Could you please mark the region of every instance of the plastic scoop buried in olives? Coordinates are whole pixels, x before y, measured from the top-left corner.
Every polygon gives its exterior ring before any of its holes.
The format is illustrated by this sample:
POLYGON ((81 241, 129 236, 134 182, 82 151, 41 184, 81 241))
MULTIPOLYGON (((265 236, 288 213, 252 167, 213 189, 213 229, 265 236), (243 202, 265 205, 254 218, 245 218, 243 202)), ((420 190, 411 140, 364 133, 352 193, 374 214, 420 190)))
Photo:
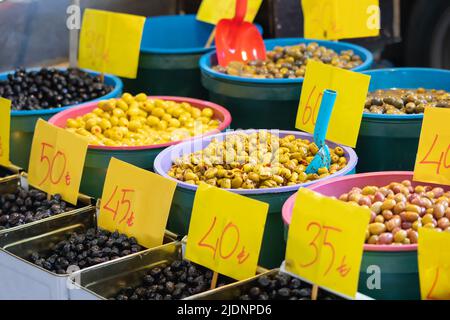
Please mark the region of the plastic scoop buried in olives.
POLYGON ((353 188, 347 193, 342 194, 339 199, 353 204, 368 207, 371 211, 371 219, 366 232, 366 243, 377 245, 395 245, 416 244, 418 240, 418 228, 422 227, 434 229, 441 232, 450 232, 450 191, 445 191, 440 187, 436 187, 420 185, 413 187, 409 179, 401 182, 393 182, 388 185, 380 187, 374 186, 366 186, 363 188, 353 188))
MULTIPOLYGON (((185 260, 176 260, 169 264, 161 264, 150 269, 141 279, 141 283, 137 286, 122 288, 115 296, 110 299, 114 300, 174 300, 183 299, 196 294, 209 290, 211 286, 211 282, 213 275, 212 271, 185 260)), ((220 287, 232 281, 231 279, 220 276, 216 287, 220 287)))
POLYGON ((331 90, 324 90, 315 128, 314 131, 314 140, 319 149, 319 150, 311 161, 306 169, 306 173, 310 174, 318 172, 320 168, 330 168, 331 158, 329 149, 325 142, 325 139, 334 104, 337 96, 336 92, 331 90))

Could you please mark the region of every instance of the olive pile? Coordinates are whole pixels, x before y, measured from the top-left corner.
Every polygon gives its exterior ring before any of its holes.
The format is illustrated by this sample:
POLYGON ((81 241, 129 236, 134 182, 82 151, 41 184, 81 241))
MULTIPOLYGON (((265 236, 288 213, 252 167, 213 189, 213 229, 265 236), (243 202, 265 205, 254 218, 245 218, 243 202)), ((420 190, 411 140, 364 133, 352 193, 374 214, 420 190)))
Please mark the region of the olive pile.
POLYGON ((366 243, 370 244, 387 245, 391 245, 416 244, 418 239, 418 227, 430 228, 440 231, 450 232, 450 191, 445 192, 441 187, 435 187, 418 185, 413 187, 410 181, 406 180, 400 183, 393 182, 386 186, 381 187, 371 186, 367 186, 363 188, 354 188, 348 193, 341 195, 338 199, 354 204, 370 208, 371 212, 371 216, 370 223, 366 232, 366 243))
POLYGON ((50 217, 67 211, 74 210, 67 203, 61 200, 61 195, 57 194, 51 196, 50 200, 47 199, 47 194, 41 191, 34 189, 26 190, 20 187, 13 193, 8 193, 0 195, 0 230, 18 226, 50 217))
POLYGON ((304 171, 319 150, 316 144, 305 139, 298 139, 293 135, 288 135, 282 138, 263 130, 261 130, 250 134, 240 133, 229 134, 222 142, 215 139, 203 150, 184 155, 176 160, 167 174, 178 180, 191 184, 198 184, 202 182, 222 188, 237 189, 274 188, 299 184, 325 177, 342 169, 348 164, 342 147, 330 148, 331 160, 331 168, 319 168, 318 173, 308 174, 304 171))
MULTIPOLYGON (((311 300, 311 291, 312 293, 311 285, 304 282, 298 279, 282 273, 268 276, 264 275, 258 278, 255 284, 249 288, 242 291, 239 300, 311 300)), ((322 300, 339 300, 342 299, 322 290, 319 290, 317 299, 322 300)))
MULTIPOLYGON (((175 300, 182 299, 206 291, 210 289, 213 272, 201 266, 196 265, 186 260, 174 260, 170 265, 164 264, 154 267, 147 272, 139 286, 133 287, 128 287, 121 289, 113 299, 118 300, 175 300)), ((226 281, 219 281, 217 287, 225 285, 226 281)))
POLYGON ((377 90, 368 94, 365 104, 364 112, 368 113, 383 114, 418 114, 423 113, 425 108, 427 107, 450 108, 450 93, 443 90, 439 90, 433 89, 429 90, 422 88, 416 89, 401 89, 377 90))
POLYGON ((127 236, 116 231, 112 233, 108 231, 91 228, 83 233, 72 232, 67 239, 59 242, 51 247, 49 253, 43 253, 33 252, 30 256, 29 260, 38 266, 55 273, 60 274, 66 274, 68 266, 76 266, 81 269, 105 262, 117 259, 124 256, 141 251, 143 249, 133 237, 129 238, 127 236))
POLYGON ((124 93, 121 98, 101 101, 93 111, 75 119, 68 119, 66 124, 67 130, 86 137, 91 145, 122 146, 139 146, 159 144, 177 141, 217 129, 220 123, 218 120, 213 119, 214 111, 210 108, 199 109, 186 102, 180 103, 158 99, 149 99, 143 92, 133 97, 130 93, 124 93))
POLYGON ((340 51, 340 55, 333 50, 320 45, 314 41, 308 44, 301 43, 297 45, 281 47, 277 46, 271 51, 267 51, 267 57, 265 61, 259 60, 253 60, 246 63, 237 61, 230 62, 226 68, 219 65, 212 67, 216 71, 236 76, 255 78, 277 79, 288 78, 292 79, 304 77, 305 74, 307 61, 310 59, 334 66, 346 69, 351 69, 357 67, 363 63, 360 56, 356 54, 351 50, 340 51))
POLYGON ((113 87, 102 83, 99 76, 93 76, 88 73, 78 69, 70 69, 62 70, 50 68, 43 68, 37 71, 30 71, 20 68, 13 73, 8 75, 6 80, 0 82, 0 96, 12 101, 12 110, 35 110, 57 108, 81 103, 101 97, 112 91, 113 87))

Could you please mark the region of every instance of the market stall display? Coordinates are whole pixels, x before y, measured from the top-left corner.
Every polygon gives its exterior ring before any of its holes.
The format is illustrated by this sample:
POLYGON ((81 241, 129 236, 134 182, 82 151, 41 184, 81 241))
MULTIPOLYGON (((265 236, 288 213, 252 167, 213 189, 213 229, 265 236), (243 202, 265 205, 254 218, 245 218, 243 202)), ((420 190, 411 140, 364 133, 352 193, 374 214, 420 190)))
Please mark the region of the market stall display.
MULTIPOLYGON (((287 53, 283 53, 286 46, 294 46, 294 52, 300 56, 297 60, 301 67, 295 70, 292 62, 287 62, 291 67, 291 71, 287 64, 283 67, 275 65, 271 68, 276 74, 273 79, 266 79, 266 75, 255 77, 251 74, 256 72, 257 67, 230 66, 231 74, 226 74, 213 69, 217 64, 217 58, 214 52, 205 54, 200 60, 200 66, 202 74, 202 83, 209 93, 209 97, 211 101, 227 106, 228 110, 232 113, 234 121, 232 127, 245 129, 252 128, 267 128, 294 129, 296 116, 303 80, 303 76, 299 70, 304 70, 301 66, 305 64, 305 54, 297 52, 296 46, 300 48, 311 46, 311 53, 307 52, 306 56, 313 56, 313 52, 326 50, 330 55, 332 63, 351 66, 346 60, 333 60, 333 56, 338 53, 349 58, 350 49, 354 57, 358 56, 361 60, 361 64, 357 65, 354 61, 349 63, 355 66, 352 70, 357 71, 367 70, 372 65, 373 57, 369 51, 359 46, 343 42, 317 41, 299 38, 265 40, 266 50, 281 50, 279 59, 289 61, 296 60, 287 53), (253 77, 239 76, 239 72, 248 73, 253 77), (294 75, 298 70, 298 77, 294 75), (286 75, 279 77, 280 73, 286 75)), ((261 72, 265 74, 270 72, 262 69, 261 72)))
MULTIPOLYGON (((201 134, 205 129, 205 135, 225 130, 231 124, 231 116, 226 109, 216 104, 200 100, 181 97, 149 96, 147 100, 136 102, 131 95, 124 94, 122 98, 99 103, 95 102, 76 108, 64 111, 51 118, 49 122, 59 127, 71 127, 80 133, 95 139, 97 145, 91 144, 88 150, 80 190, 85 193, 99 198, 102 193, 103 184, 110 159, 114 157, 142 168, 152 170, 155 157, 166 147, 180 142, 183 137, 175 135, 171 136, 182 122, 184 127, 188 128, 188 136, 195 134, 201 134), (110 131, 111 135, 121 139, 106 138, 108 133, 102 134, 106 139, 107 144, 102 146, 91 130, 102 130, 103 125, 108 128, 116 116, 122 123, 114 123, 117 131, 110 131), (82 120, 87 114, 94 119, 91 127, 91 122, 82 120), (130 137, 126 146, 124 142, 126 138, 125 131, 133 138, 133 142, 130 137), (206 123, 196 125, 195 119, 204 120, 206 123), (180 140, 176 141, 170 141, 178 136, 180 140), (142 131, 144 126, 148 126, 147 131, 142 131), (106 114, 113 114, 108 120, 106 114), (124 145, 118 144, 119 139, 124 145), (91 132, 86 130, 86 124, 91 132), (104 117, 99 117, 96 112, 104 117), (74 126, 81 126, 75 129, 74 126), (101 109, 102 107, 109 111, 101 109)), ((144 96, 138 96, 140 100, 144 96)))
MULTIPOLYGON (((324 177, 315 176, 307 182, 308 176, 301 174, 292 174, 297 179, 293 179, 294 184, 282 186, 275 181, 280 178, 268 179, 266 188, 250 188, 232 189, 227 189, 238 194, 244 195, 270 204, 264 235, 259 264, 264 267, 274 267, 279 266, 284 256, 283 228, 281 218, 281 209, 283 202, 299 188, 330 177, 339 176, 353 173, 357 162, 357 156, 351 148, 343 147, 333 143, 327 142, 331 150, 336 148, 343 151, 343 156, 346 160, 346 164, 342 169, 331 174, 324 173, 324 177)), ((215 138, 219 141, 226 141, 232 136, 239 133, 254 134, 255 130, 240 131, 224 133, 182 143, 167 149, 160 153, 155 160, 154 168, 156 173, 176 181, 178 185, 174 196, 168 224, 168 228, 179 234, 187 234, 195 193, 197 186, 191 183, 187 183, 172 177, 169 174, 174 160, 192 152, 198 152, 205 149, 215 138)), ((280 138, 288 136, 312 142, 313 138, 310 134, 292 131, 278 131, 280 138)), ((231 177, 221 181, 224 187, 228 187, 228 183, 232 183, 231 177)), ((299 165, 296 169, 295 165, 291 169, 300 172, 303 165, 299 165)), ((306 152, 303 156, 299 151, 298 159, 306 159, 306 152)), ((246 181, 247 186, 254 186, 253 179, 252 182, 246 181)), ((267 171, 267 178, 272 175, 271 171, 267 171)), ((293 164, 300 161, 291 160, 293 164)), ((194 172, 188 172, 191 177, 194 172)), ((266 177, 259 175, 259 179, 266 177)), ((262 131, 264 135, 268 131, 262 131)))
POLYGON ((450 88, 450 71, 446 70, 422 68, 392 68, 366 71, 362 73, 372 76, 369 88, 369 98, 376 94, 377 90, 402 89, 414 92, 413 97, 405 98, 401 103, 399 99, 388 98, 387 103, 383 100, 383 104, 377 99, 370 101, 373 112, 364 112, 361 124, 356 151, 359 157, 357 172, 370 172, 390 170, 413 170, 417 151, 423 116, 421 110, 428 105, 445 108, 448 104, 450 88), (382 112, 377 104, 393 106, 396 110, 389 107, 390 112, 382 112), (430 94, 420 93, 423 89, 428 90, 435 90, 440 93, 430 94), (411 101, 417 106, 413 108, 411 104, 407 106, 411 101), (431 101, 431 103, 425 103, 421 100, 431 101), (407 110, 408 107, 412 109, 412 113, 407 110), (424 99, 419 96, 425 94, 424 99), (402 112, 403 107, 406 114, 402 112))
MULTIPOLYGON (((377 190, 373 197, 378 199, 382 196, 386 198, 378 209, 379 202, 375 202, 371 206, 373 222, 368 226, 369 237, 364 247, 364 253, 361 268, 359 287, 360 292, 377 299, 416 299, 420 298, 417 264, 417 229, 420 224, 431 223, 426 227, 438 227, 435 212, 442 219, 446 212, 445 205, 448 193, 448 187, 429 184, 425 189, 422 184, 413 181, 409 187, 413 172, 383 172, 359 174, 331 179, 308 187, 312 190, 327 196, 333 196, 345 200, 346 196, 354 187, 350 202, 358 198, 357 205, 368 205, 369 197, 358 194, 359 189, 369 192, 377 190), (371 286, 370 278, 373 272, 372 266, 379 268, 380 276, 380 287, 371 286), (435 192, 439 195, 434 204, 435 192), (401 189, 400 193, 395 194, 394 190, 401 189), (380 208, 382 214, 377 214, 380 208), (387 184, 391 188, 384 188, 387 184), (388 197, 381 193, 386 192, 388 197), (413 221, 413 217, 418 219, 413 221)), ((295 194, 283 205, 283 218, 286 228, 289 224, 295 198, 295 194)))
POLYGON ((104 75, 104 83, 100 82, 99 73, 79 70, 59 68, 32 68, 0 73, 0 96, 7 98, 12 100, 11 123, 11 151, 11 162, 27 170, 33 134, 36 123, 39 118, 47 120, 57 113, 89 101, 112 98, 122 94, 122 83, 120 79, 111 75, 104 75))

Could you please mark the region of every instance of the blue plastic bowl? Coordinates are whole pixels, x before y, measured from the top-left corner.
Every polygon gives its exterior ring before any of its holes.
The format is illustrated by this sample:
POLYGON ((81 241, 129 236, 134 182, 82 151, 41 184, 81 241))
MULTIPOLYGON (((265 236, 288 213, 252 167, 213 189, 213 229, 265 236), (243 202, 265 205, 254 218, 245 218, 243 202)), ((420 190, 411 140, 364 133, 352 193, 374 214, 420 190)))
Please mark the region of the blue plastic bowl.
MULTIPOLYGON (((152 95, 175 95, 202 99, 207 97, 207 91, 201 86, 200 77, 200 69, 198 63, 201 56, 210 51, 214 50, 214 46, 205 49, 205 45, 215 25, 197 21, 195 15, 167 15, 169 16, 150 17, 146 19, 143 33, 137 79, 123 79, 125 86, 125 90, 134 93, 145 92, 152 95)), ((263 28, 258 26, 261 33, 263 28)))
MULTIPOLYGON (((295 120, 303 82, 304 78, 288 79, 264 79, 246 78, 224 74, 213 70, 212 66, 217 65, 216 52, 205 53, 200 60, 200 66, 202 74, 202 84, 208 90, 210 100, 227 106, 233 117, 233 128, 275 128, 291 130, 295 129, 295 120)), ((370 68, 373 62, 373 55, 364 48, 350 43, 326 41, 298 38, 287 38, 283 39, 264 40, 267 50, 271 50, 276 46, 286 46, 314 42, 338 52, 351 49, 362 58, 363 63, 352 71, 362 71, 370 68)))
MULTIPOLYGON (((362 120, 356 151, 359 157, 357 172, 391 171, 396 170, 413 171, 422 124, 423 114, 401 115, 372 114, 365 113, 362 120)), ((450 92, 450 71, 430 68, 392 68, 388 69, 369 70, 362 73, 372 76, 368 91, 373 91, 378 89, 405 88, 413 89, 421 87, 428 89, 442 89, 450 92)))
MULTIPOLYGON (((39 110, 32 110, 28 111, 24 110, 11 110, 11 126, 10 147, 11 151, 10 156, 12 163, 24 169, 28 169, 28 165, 31 148, 32 140, 36 123, 39 118, 47 120, 57 113, 73 107, 82 105, 89 102, 117 97, 117 96, 121 95, 123 87, 122 81, 118 77, 111 75, 105 75, 104 78, 106 84, 113 86, 113 90, 106 95, 94 100, 87 101, 80 104, 58 108, 39 110)), ((0 81, 6 80, 8 74, 14 73, 14 71, 8 71, 0 74, 0 81)), ((36 71, 42 68, 30 68, 25 71, 36 71)), ((98 75, 99 73, 87 70, 84 70, 91 74, 98 75)), ((57 68, 61 70, 66 68, 57 68)))

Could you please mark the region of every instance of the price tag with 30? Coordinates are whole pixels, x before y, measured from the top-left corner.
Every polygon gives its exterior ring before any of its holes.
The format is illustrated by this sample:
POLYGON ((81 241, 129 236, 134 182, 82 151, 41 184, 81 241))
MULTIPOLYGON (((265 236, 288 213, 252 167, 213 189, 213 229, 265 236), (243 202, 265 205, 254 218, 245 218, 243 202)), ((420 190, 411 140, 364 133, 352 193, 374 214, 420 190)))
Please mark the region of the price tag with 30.
POLYGON ((11 115, 10 117, 11 107, 11 101, 7 99, 0 97, 0 165, 9 166, 10 164, 10 157, 9 159, 10 149, 9 145, 10 143, 10 123, 11 115))
POLYGON ((63 199, 75 205, 77 201, 84 165, 88 144, 87 140, 81 137, 50 124, 41 119, 39 119, 36 125, 31 149, 28 178, 30 183, 36 187, 50 194, 60 193, 63 199))
POLYGON ((79 66, 83 68, 94 70, 103 73, 110 73, 119 76, 129 78, 136 78, 140 51, 140 46, 145 19, 145 17, 127 14, 109 12, 100 10, 86 9, 84 13, 82 26, 80 35, 79 52, 79 66))
MULTIPOLYGON (((230 19, 234 17, 235 11, 236 0, 203 0, 200 6, 196 16, 197 20, 212 24, 216 24, 222 19, 230 19)), ((248 0, 247 8, 247 12, 245 17, 245 21, 250 22, 254 20, 263 0, 248 0)))
POLYGON ((305 77, 303 84, 298 110, 296 122, 296 128, 313 134, 324 90, 329 89, 337 92, 337 96, 333 109, 326 137, 329 140, 355 148, 363 113, 364 105, 367 94, 370 81, 370 76, 335 67, 311 60, 308 60, 305 77))
POLYGON ((436 230, 424 228, 419 228, 418 247, 418 261, 421 295, 423 300, 450 300, 450 233, 446 232, 437 232, 436 230))
POLYGON ((314 39, 336 40, 347 38, 374 37, 379 35, 380 23, 380 15, 379 0, 374 0, 302 0, 302 8, 304 19, 304 37, 314 39))
POLYGON ((137 239, 139 243, 148 248, 152 248, 162 244, 165 230, 174 192, 176 187, 176 182, 165 178, 153 173, 114 158, 111 158, 108 168, 103 191, 98 223, 101 228, 108 230, 112 232, 117 230, 137 239))
POLYGON ((298 192, 289 229, 286 253, 286 269, 291 272, 310 281, 315 284, 343 294, 352 298, 356 295, 366 230, 370 219, 370 210, 334 199, 326 197, 302 187, 298 192))
POLYGON ((261 202, 205 184, 201 184, 196 192, 189 230, 186 251, 186 258, 194 262, 204 266, 218 273, 226 275, 235 279, 241 280, 255 275, 261 246, 268 209, 268 203, 261 202))
POLYGON ((414 180, 432 183, 450 185, 450 109, 438 108, 426 108, 424 114, 414 172, 414 180))

